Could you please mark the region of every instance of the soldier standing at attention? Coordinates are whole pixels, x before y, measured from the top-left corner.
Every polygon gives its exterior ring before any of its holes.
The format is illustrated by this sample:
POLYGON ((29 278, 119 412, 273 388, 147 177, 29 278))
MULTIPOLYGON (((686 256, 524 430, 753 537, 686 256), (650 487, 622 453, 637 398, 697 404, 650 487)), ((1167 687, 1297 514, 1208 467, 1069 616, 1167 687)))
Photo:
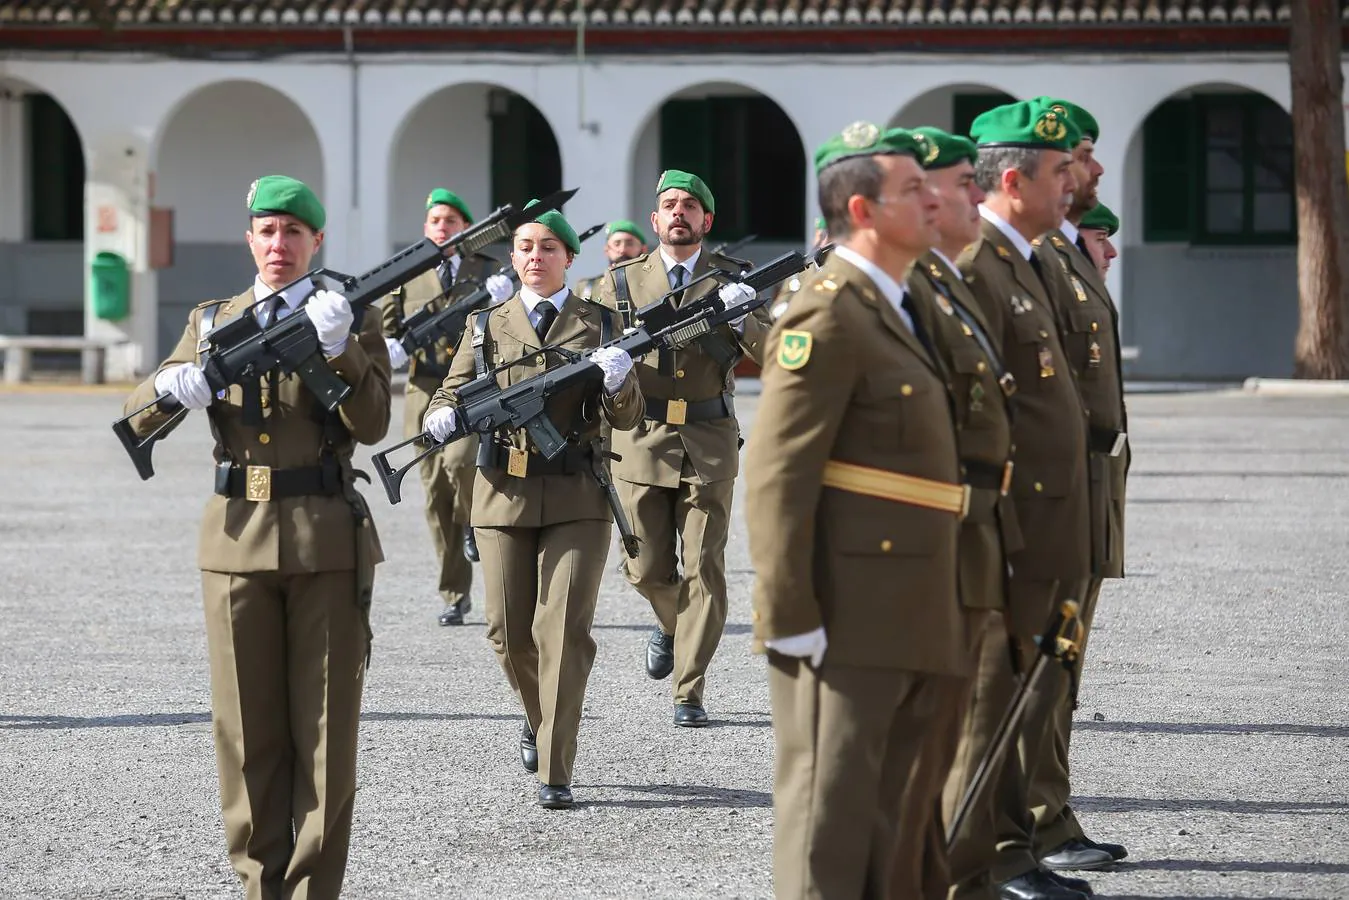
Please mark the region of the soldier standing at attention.
MULTIPOLYGON (((1076 186, 1071 206, 1061 226, 1044 234, 1034 243, 1043 268, 1056 273, 1059 290, 1054 294, 1064 349, 1088 414, 1088 456, 1092 551, 1092 578, 1081 603, 1082 649, 1086 646, 1103 578, 1123 578, 1125 479, 1129 462, 1117 309, 1076 225, 1098 204, 1097 185, 1104 170, 1093 154, 1100 135, 1097 121, 1087 110, 1067 101, 1039 97, 1072 123, 1081 136, 1073 151, 1076 186)), ((1069 745, 1074 701, 1065 682, 1031 787, 1030 800, 1035 820, 1035 851, 1044 866, 1053 870, 1108 868, 1127 856, 1127 849, 1120 844, 1099 843, 1086 836, 1070 805, 1069 745)), ((1075 661, 1075 684, 1080 684, 1084 652, 1075 661)))
MULTIPOLYGON (((606 240, 604 250, 609 267, 633 259, 648 252, 645 235, 637 224, 630 220, 622 219, 608 223, 605 228, 606 240)), ((578 281, 574 292, 583 299, 592 299, 604 277, 602 274, 578 281)))
MULTIPOLYGON (((456 254, 448 258, 435 270, 423 274, 394 293, 382 307, 382 329, 394 369, 409 365, 404 408, 404 437, 420 434, 422 420, 431 396, 445 378, 456 343, 447 341, 414 354, 411 361, 399 340, 402 321, 430 303, 433 309, 443 308, 485 284, 496 302, 508 298, 515 290, 508 277, 495 274, 499 263, 480 252, 465 259, 456 254)), ((472 565, 479 558, 469 517, 477 440, 471 437, 452 445, 443 452, 424 459, 418 466, 425 493, 425 514, 440 566, 439 589, 443 602, 439 625, 462 625, 471 604, 472 565)), ((473 223, 474 218, 467 204, 456 193, 437 187, 427 196, 424 236, 441 244, 473 223)))
MULTIPOLYGON (((986 193, 979 239, 956 260, 1002 359, 1017 384, 1012 440, 1017 451, 1011 489, 1024 547, 1011 555, 1005 618, 1022 672, 1029 668, 1037 651, 1034 639, 1044 629, 1059 598, 1083 596, 1090 570, 1085 414, 1057 328, 1053 275, 1034 253, 1031 240, 1060 224, 1069 207, 1075 183, 1070 153, 1079 138, 1071 122, 1044 102, 1024 101, 992 109, 976 119, 970 131, 979 148, 975 179, 986 193)), ((1015 746, 1004 755, 1003 765, 953 846, 950 858, 956 898, 997 896, 1009 900, 1082 900, 1086 883, 1042 870, 1033 854, 1033 826, 1027 794, 1066 674, 1057 666, 1049 666, 1025 713, 1015 746)), ((996 653, 983 657, 965 747, 947 788, 962 796, 1014 692, 1017 676, 1007 653, 996 653)))
MULTIPOLYGON (((705 674, 721 638, 727 614, 725 556, 735 476, 738 472, 740 433, 733 402, 734 367, 746 353, 759 363, 770 318, 762 307, 737 322, 720 327, 683 350, 648 353, 637 367, 646 404, 645 417, 635 430, 613 435, 613 450, 622 458, 612 466, 624 507, 642 544, 638 559, 624 559, 624 575, 650 603, 658 621, 646 648, 647 675, 660 680, 674 673, 675 725, 700 728, 709 721, 704 706, 705 674)), ((749 263, 703 250, 703 241, 713 223, 715 204, 711 191, 697 175, 669 169, 659 179, 651 222, 660 243, 658 250, 609 269, 598 292, 599 301, 619 311, 626 323, 631 313, 716 268, 737 276, 749 263)), ((693 302, 718 286, 710 278, 686 291, 680 303, 693 302)))
POLYGON ((747 513, 751 558, 758 575, 753 597, 756 650, 767 649, 776 759, 774 794, 774 891, 776 898, 915 898, 923 895, 917 853, 903 866, 900 846, 925 840, 927 816, 937 813, 930 790, 912 781, 912 772, 940 735, 943 707, 968 671, 956 576, 959 520, 965 505, 950 398, 929 337, 901 283, 910 265, 934 243, 937 201, 921 170, 919 144, 911 137, 859 121, 816 152, 820 206, 839 245, 774 326, 747 463, 747 513))
MULTIPOLYGON (((550 398, 546 413, 571 444, 553 461, 540 456, 524 429, 501 429, 481 439, 472 515, 483 559, 489 640, 526 715, 519 751, 525 770, 538 773, 540 806, 554 810, 572 807, 572 772, 584 695, 596 647, 590 632, 611 536, 611 510, 593 471, 603 423, 618 431, 635 427, 644 407, 630 356, 616 348, 601 349, 589 358, 603 370, 603 386, 587 383, 550 398)), ((577 234, 560 212, 546 211, 514 232, 512 260, 523 288, 506 302, 474 316, 443 384, 431 401, 424 428, 442 442, 456 426, 455 390, 496 366, 518 360, 548 345, 583 352, 622 334, 622 323, 613 311, 577 297, 566 288, 565 274, 580 246, 577 234)), ((504 387, 545 371, 558 356, 537 354, 495 376, 504 387)))
POLYGON ((1077 226, 1088 256, 1104 281, 1112 262, 1118 255, 1116 248, 1111 239, 1117 232, 1120 226, 1118 217, 1102 203, 1098 202, 1095 207, 1083 215, 1077 226))
POLYGON ((927 840, 909 842, 903 851, 923 854, 923 898, 944 900, 951 881, 946 849, 946 826, 961 798, 943 789, 961 742, 966 751, 959 760, 960 769, 972 768, 979 761, 967 758, 970 746, 986 746, 991 735, 965 736, 970 728, 987 725, 966 714, 974 697, 989 689, 973 677, 976 672, 997 667, 977 665, 984 656, 1007 657, 1007 643, 1002 611, 1006 603, 1007 554, 1021 549, 1021 540, 1008 491, 1012 472, 1011 416, 1016 384, 994 348, 996 343, 954 261, 978 237, 982 220, 978 208, 985 195, 974 179, 977 151, 972 141, 929 126, 913 130, 914 139, 925 141, 923 160, 929 184, 938 194, 937 243, 917 260, 905 285, 945 372, 955 405, 961 480, 971 488, 969 511, 961 522, 959 541, 959 593, 967 634, 966 654, 971 677, 958 685, 960 691, 943 702, 942 740, 934 743, 935 752, 914 769, 914 783, 926 784, 931 803, 942 805, 942 814, 929 816, 927 840))
POLYGON ((180 407, 207 410, 215 440, 216 488, 202 519, 199 547, 211 679, 213 731, 229 856, 250 900, 279 900, 283 897, 337 898, 344 879, 354 802, 358 721, 369 642, 369 611, 374 566, 383 556, 366 504, 354 488, 351 460, 355 443, 374 444, 388 432, 391 393, 388 355, 374 315, 357 322, 345 297, 305 280, 255 307, 251 305, 305 274, 323 240, 324 208, 306 184, 274 174, 253 182, 246 204, 251 221, 245 236, 258 271, 254 284, 237 296, 195 307, 174 351, 126 402, 129 411, 166 392, 174 398, 137 416, 132 425, 138 435, 151 433, 180 407), (331 369, 353 389, 337 411, 329 414, 297 376, 262 375, 255 391, 235 386, 213 395, 202 370, 199 339, 241 315, 255 316, 264 325, 290 315, 309 316, 331 369))

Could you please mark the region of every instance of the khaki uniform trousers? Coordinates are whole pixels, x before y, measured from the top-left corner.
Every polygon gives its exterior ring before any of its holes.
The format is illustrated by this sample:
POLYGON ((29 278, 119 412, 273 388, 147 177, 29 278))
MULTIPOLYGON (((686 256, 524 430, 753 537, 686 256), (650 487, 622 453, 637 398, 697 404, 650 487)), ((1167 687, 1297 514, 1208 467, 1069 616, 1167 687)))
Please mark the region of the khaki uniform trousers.
POLYGON ((910 671, 824 664, 818 672, 805 661, 769 653, 769 683, 776 756, 774 794, 774 896, 779 900, 849 898, 910 900, 921 895, 918 853, 909 856, 913 864, 900 870, 900 846, 923 843, 924 833, 903 833, 903 822, 920 821, 935 808, 928 798, 923 810, 908 810, 905 803, 920 796, 908 790, 915 768, 934 740, 949 679, 910 671))
MULTIPOLYGON (((468 526, 472 502, 472 489, 477 469, 472 465, 450 467, 446 463, 448 456, 442 452, 427 457, 417 464, 424 489, 424 511, 439 564, 438 589, 446 605, 453 605, 469 595, 472 583, 472 563, 463 555, 464 528, 468 526)), ((410 437, 421 432, 421 424, 430 401, 430 395, 420 391, 408 391, 405 395, 405 434, 410 437)))
POLYGON ((735 480, 729 479, 708 484, 701 483, 686 456, 678 489, 617 481, 621 502, 642 545, 638 559, 625 558, 624 572, 628 580, 651 605, 663 633, 675 636, 673 682, 675 704, 702 705, 706 673, 721 639, 726 622, 728 606, 725 571, 725 555, 735 480))
MULTIPOLYGON (((1035 821, 1035 855, 1041 859, 1069 841, 1083 838, 1085 833, 1069 805, 1071 790, 1069 762, 1070 742, 1073 713, 1073 698, 1067 695, 1072 685, 1066 681, 1063 686, 1064 695, 1055 712, 1051 737, 1047 743, 1030 789, 1030 802, 1035 821)), ((1086 648, 1102 583, 1101 579, 1093 577, 1083 600, 1080 615, 1083 628, 1081 651, 1074 668, 1074 678, 1080 683, 1086 648)))
POLYGON ((544 785, 570 785, 585 692, 596 649, 591 631, 612 529, 610 521, 580 520, 541 527, 481 527, 475 529, 485 584, 487 636, 512 687, 523 706, 529 728, 535 733, 539 758, 538 780, 544 785))
MULTIPOLYGON (((915 768, 910 784, 914 797, 905 796, 904 806, 910 816, 900 827, 902 835, 925 834, 923 841, 907 841, 900 849, 896 868, 900 871, 921 870, 921 897, 925 900, 940 900, 947 897, 952 880, 947 848, 946 829, 960 798, 948 799, 944 790, 959 750, 964 751, 962 740, 967 724, 967 713, 974 695, 975 677, 966 677, 941 679, 942 694, 938 720, 934 725, 935 738, 915 768)), ((1006 638, 1001 612, 992 609, 966 608, 963 612, 968 638, 967 648, 972 672, 986 644, 992 641, 1005 648, 1006 638)), ((978 765, 976 760, 965 765, 978 765)))
POLYGON ((228 851, 249 900, 320 900, 339 896, 347 860, 355 795, 357 735, 368 642, 366 613, 358 607, 355 572, 337 571, 289 575, 274 573, 223 573, 203 571, 202 578, 211 681, 213 730, 228 851))
MULTIPOLYGON (((961 834, 957 835, 949 856, 953 898, 992 898, 992 886, 1019 876, 1039 867, 1032 850, 1034 823, 1029 804, 1029 786, 1050 731, 1053 716, 1067 684, 1067 674, 1060 666, 1050 665, 1029 699, 1016 738, 985 788, 982 800, 971 810, 961 834)), ((969 785, 1022 679, 1035 661, 1036 645, 1027 638, 1026 624, 1034 617, 1042 629, 1061 595, 1058 582, 1011 580, 1012 603, 1022 610, 1021 622, 1017 624, 1016 656, 1021 672, 1014 670, 1008 641, 994 638, 984 643, 961 746, 946 787, 945 806, 952 812, 969 785), (1043 606, 1043 616, 1031 610, 1043 606)))

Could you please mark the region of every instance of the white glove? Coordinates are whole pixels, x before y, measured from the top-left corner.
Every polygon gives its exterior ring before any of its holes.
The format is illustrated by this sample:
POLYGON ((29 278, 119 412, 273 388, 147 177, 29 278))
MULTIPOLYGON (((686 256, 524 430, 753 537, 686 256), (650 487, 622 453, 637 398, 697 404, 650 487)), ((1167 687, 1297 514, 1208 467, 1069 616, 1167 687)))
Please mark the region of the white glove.
POLYGON ((498 273, 489 277, 486 281, 485 286, 494 301, 500 302, 510 298, 515 292, 515 287, 511 277, 498 273))
POLYGON ((396 370, 403 368, 408 363, 408 355, 402 344, 397 340, 386 336, 385 341, 390 359, 391 367, 396 370))
POLYGON ((200 410, 209 406, 213 398, 213 393, 201 368, 197 364, 185 363, 165 369, 157 374, 154 381, 155 390, 159 393, 168 393, 184 407, 190 410, 200 410))
MULTIPOLYGON (((725 307, 729 308, 754 298, 756 294, 753 289, 742 283, 737 282, 722 286, 719 291, 719 297, 725 307)), ((748 314, 744 314, 730 321, 733 327, 739 328, 743 326, 748 314)))
POLYGON ((822 662, 828 643, 824 628, 820 627, 808 633, 764 641, 767 648, 786 656, 808 659, 812 667, 818 668, 822 662))
POLYGON ((341 293, 322 289, 312 296, 306 304, 305 311, 314 325, 325 354, 330 357, 339 355, 344 352, 353 322, 353 313, 347 300, 341 293))
POLYGON ((616 347, 601 347, 590 355, 589 359, 603 371, 603 382, 605 392, 610 395, 617 393, 633 366, 633 359, 627 352, 616 347))
POLYGON ((444 407, 427 413, 423 422, 423 430, 428 433, 439 443, 445 442, 455 429, 457 420, 456 410, 451 407, 444 407))

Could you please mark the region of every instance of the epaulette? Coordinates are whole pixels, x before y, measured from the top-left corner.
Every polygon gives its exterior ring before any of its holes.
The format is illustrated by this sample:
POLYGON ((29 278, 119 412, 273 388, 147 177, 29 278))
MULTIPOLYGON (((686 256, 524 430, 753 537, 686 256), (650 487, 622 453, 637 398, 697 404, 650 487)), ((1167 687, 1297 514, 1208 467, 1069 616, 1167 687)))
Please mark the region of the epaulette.
POLYGON ((194 309, 198 310, 202 310, 208 307, 229 303, 234 298, 225 298, 227 299, 210 300, 197 305, 194 309))
POLYGON ((824 294, 832 294, 841 289, 846 282, 846 276, 832 271, 824 271, 812 284, 813 292, 824 294))
POLYGON ((647 260, 651 255, 651 251, 633 258, 615 263, 610 265, 610 270, 622 268, 647 260))

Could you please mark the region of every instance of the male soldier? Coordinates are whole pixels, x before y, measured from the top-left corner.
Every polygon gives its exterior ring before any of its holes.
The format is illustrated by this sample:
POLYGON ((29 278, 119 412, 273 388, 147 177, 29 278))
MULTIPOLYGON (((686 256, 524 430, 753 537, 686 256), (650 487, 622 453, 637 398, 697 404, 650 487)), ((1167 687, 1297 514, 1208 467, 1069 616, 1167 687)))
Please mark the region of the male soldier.
MULTIPOLYGON (((698 728, 708 722, 703 703, 705 673, 722 635, 727 612, 724 554, 727 541, 734 480, 738 471, 739 428, 733 405, 734 367, 745 353, 761 363, 763 341, 770 323, 763 308, 735 323, 720 327, 681 351, 649 353, 637 367, 646 404, 644 420, 632 431, 615 433, 613 472, 634 531, 642 542, 638 559, 624 559, 624 575, 650 603, 658 620, 646 647, 646 671, 651 678, 662 679, 674 672, 675 725, 698 728)), ((651 223, 660 243, 658 251, 615 266, 605 275, 597 297, 625 316, 715 269, 738 275, 748 263, 702 250, 703 240, 712 226, 715 209, 713 194, 698 176, 671 169, 660 175, 651 223)), ((710 277, 685 292, 680 303, 693 302, 718 286, 710 277)))
POLYGON ((216 488, 202 519, 199 549, 211 675, 213 730, 229 856, 250 900, 279 900, 283 897, 337 898, 346 867, 355 792, 357 736, 364 670, 369 650, 369 608, 374 564, 383 558, 367 507, 355 489, 351 461, 354 443, 374 444, 388 432, 391 393, 388 355, 374 315, 357 322, 347 299, 306 279, 277 296, 275 292, 305 274, 323 239, 324 209, 309 187, 293 179, 273 174, 254 181, 245 204, 252 221, 246 235, 258 272, 253 285, 232 299, 208 302, 193 310, 177 348, 129 398, 127 409, 136 409, 164 392, 172 397, 133 419, 136 434, 150 434, 180 407, 207 410, 215 440, 216 488), (298 376, 272 372, 215 394, 203 374, 199 339, 241 316, 256 316, 262 325, 295 314, 311 319, 330 369, 353 389, 338 411, 328 414, 298 376))
MULTIPOLYGON (((1081 605, 1082 642, 1085 647, 1103 578, 1123 578, 1125 472, 1129 463, 1117 310, 1076 226, 1097 203, 1096 186, 1104 170, 1093 154, 1100 133, 1096 119, 1085 109, 1067 101, 1039 98, 1069 120, 1081 137, 1073 151, 1076 186, 1071 207, 1062 225, 1040 237, 1034 244, 1044 269, 1056 272, 1059 289, 1051 295, 1057 307, 1062 343, 1088 414, 1088 462, 1092 549, 1092 578, 1081 605)), ((1086 836, 1070 807, 1069 743, 1074 699, 1069 697, 1066 683, 1031 786, 1030 800, 1036 823, 1034 835, 1036 853, 1048 869, 1096 869, 1110 866, 1128 854, 1122 845, 1097 843, 1086 836)), ((1080 684, 1081 653, 1075 664, 1075 683, 1080 684)))
MULTIPOLYGON (((428 350, 418 350, 410 361, 401 343, 402 323, 407 317, 428 305, 437 310, 463 297, 485 283, 495 302, 506 299, 515 291, 509 277, 495 273, 499 263, 480 252, 464 259, 455 253, 435 270, 421 275, 394 293, 382 309, 382 330, 394 369, 411 362, 405 390, 404 433, 407 438, 420 433, 422 420, 432 395, 444 379, 457 342, 443 341, 428 350)), ((439 589, 444 604, 438 622, 441 626, 462 625, 471 604, 472 565, 479 558, 469 518, 477 439, 466 439, 424 460, 418 465, 425 492, 425 514, 440 566, 439 589)), ((456 193, 437 187, 427 196, 424 236, 442 244, 475 220, 467 204, 456 193)))
POLYGON ((1113 260, 1118 254, 1116 248, 1111 239, 1119 228, 1119 221, 1115 214, 1099 201, 1094 208, 1085 213, 1077 224, 1080 235, 1090 258, 1104 281, 1113 260))
MULTIPOLYGON (((996 108, 975 119, 970 132, 980 147, 975 178, 986 193, 979 239, 956 260, 1017 389, 1012 439, 1017 455, 1011 487, 1024 547, 1011 555, 1005 618, 1021 668, 1028 669, 1037 651, 1033 640, 1045 627, 1059 597, 1082 597, 1090 573, 1084 411, 1057 328, 1051 271, 1033 254, 1032 239, 1058 226, 1069 207, 1074 186, 1071 151, 1079 138, 1071 122, 1047 104, 1030 100, 996 108)), ((997 885, 997 895, 1008 900, 1081 900, 1086 884, 1042 870, 1032 852, 1033 826, 1026 793, 1066 677, 1060 666, 1050 666, 1032 696, 1018 732, 1018 747, 1007 750, 1000 772, 983 795, 986 807, 976 810, 952 849, 951 864, 956 896, 989 896, 988 878, 997 885)), ((967 737, 948 789, 962 796, 1015 689, 1015 675, 1007 653, 989 652, 982 659, 967 737)))
MULTIPOLYGON (((606 240, 604 251, 610 267, 623 262, 634 259, 648 251, 645 235, 637 224, 631 220, 621 219, 608 223, 605 228, 606 240)), ((583 299, 591 299, 604 277, 602 274, 578 281, 573 292, 583 299)))
POLYGON ((950 395, 926 331, 902 285, 907 268, 933 244, 936 201, 918 161, 920 145, 910 136, 858 121, 816 152, 820 205, 839 244, 825 265, 809 279, 772 331, 760 407, 747 459, 747 512, 751 557, 758 576, 753 596, 756 650, 767 649, 776 756, 775 786, 774 893, 779 900, 809 897, 915 898, 922 895, 917 854, 899 857, 900 845, 922 842, 935 807, 931 790, 913 791, 912 771, 939 737, 943 708, 967 670, 956 580, 957 527, 968 496, 961 484, 950 395))
MULTIPOLYGON (((923 148, 928 182, 938 195, 937 243, 914 264, 906 283, 920 322, 931 338, 954 398, 961 480, 971 487, 969 511, 961 523, 959 542, 959 594, 967 632, 966 652, 972 677, 983 655, 1007 655, 1003 616, 1007 554, 1021 549, 1021 540, 1008 494, 1012 469, 1010 419, 1015 382, 996 351, 985 320, 954 262, 966 246, 978 239, 981 219, 978 208, 985 195, 974 179, 977 151, 971 140, 925 126, 912 132, 923 148)), ((926 788, 930 803, 943 803, 941 815, 931 815, 925 844, 910 842, 903 851, 923 854, 924 897, 933 900, 946 897, 951 880, 946 850, 946 824, 953 816, 960 797, 943 789, 963 734, 971 728, 988 725, 965 713, 979 686, 971 676, 943 706, 942 740, 932 744, 935 752, 916 767, 912 783, 926 788)), ((966 755, 973 744, 987 745, 989 734, 963 740, 966 755)), ((977 765, 977 761, 962 757, 961 769, 977 765)), ((991 831, 991 819, 980 826, 991 831)))

